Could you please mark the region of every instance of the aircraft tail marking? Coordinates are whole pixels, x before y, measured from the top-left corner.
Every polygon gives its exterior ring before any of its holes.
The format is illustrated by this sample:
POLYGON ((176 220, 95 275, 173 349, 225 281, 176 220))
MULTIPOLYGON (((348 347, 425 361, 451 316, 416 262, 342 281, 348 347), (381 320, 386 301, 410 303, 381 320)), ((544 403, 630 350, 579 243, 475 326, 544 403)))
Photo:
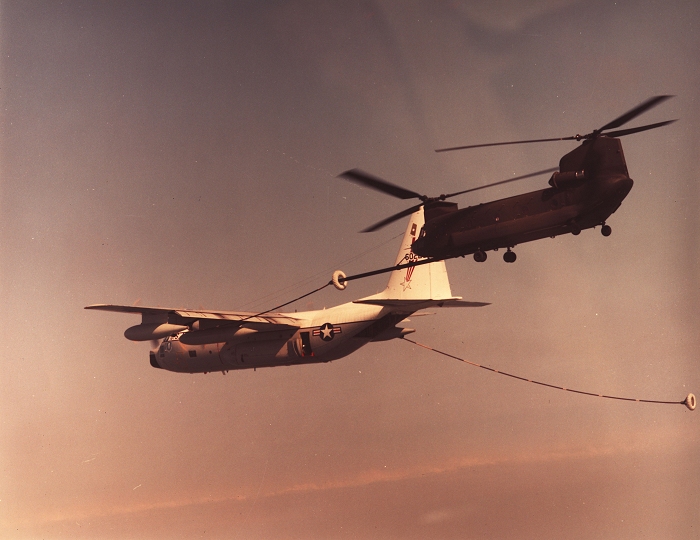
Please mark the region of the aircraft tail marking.
MULTIPOLYGON (((436 262, 397 270, 391 272, 387 288, 378 296, 385 299, 408 300, 430 300, 453 299, 444 260, 436 262)), ((418 236, 424 224, 424 210, 421 206, 415 213, 411 215, 408 224, 395 264, 396 265, 425 260, 412 252, 412 244, 418 236)))

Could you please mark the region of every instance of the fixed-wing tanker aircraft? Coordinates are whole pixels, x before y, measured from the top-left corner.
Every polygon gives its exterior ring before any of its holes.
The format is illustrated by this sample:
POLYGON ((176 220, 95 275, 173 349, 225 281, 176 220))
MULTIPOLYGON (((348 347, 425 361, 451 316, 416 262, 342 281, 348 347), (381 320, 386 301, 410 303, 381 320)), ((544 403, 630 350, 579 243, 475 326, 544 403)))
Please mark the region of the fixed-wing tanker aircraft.
MULTIPOLYGON (((452 295, 444 260, 392 271, 386 288, 378 294, 326 309, 303 312, 258 314, 245 312, 213 311, 99 304, 88 306, 84 309, 141 314, 141 324, 127 328, 125 338, 135 341, 162 340, 156 350, 150 351, 150 362, 153 367, 181 373, 199 373, 326 362, 345 357, 370 342, 400 338, 415 331, 395 325, 417 311, 433 307, 481 307, 489 304, 481 302, 468 302, 452 295)), ((412 252, 412 246, 424 224, 424 212, 421 206, 411 216, 394 266, 423 260, 412 252)))

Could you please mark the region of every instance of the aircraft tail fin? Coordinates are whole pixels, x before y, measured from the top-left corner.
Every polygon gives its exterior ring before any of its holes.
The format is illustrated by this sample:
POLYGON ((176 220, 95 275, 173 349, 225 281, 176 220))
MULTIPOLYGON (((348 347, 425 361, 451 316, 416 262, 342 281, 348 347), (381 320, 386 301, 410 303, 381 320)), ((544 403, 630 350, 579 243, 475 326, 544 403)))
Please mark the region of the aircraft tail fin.
MULTIPOLYGON (((385 299, 408 300, 438 300, 457 299, 452 294, 444 261, 439 261, 418 266, 401 269, 391 272, 387 288, 377 296, 385 299)), ((412 252, 412 245, 423 227, 425 220, 423 206, 411 215, 408 224, 395 264, 396 265, 425 260, 412 252)))

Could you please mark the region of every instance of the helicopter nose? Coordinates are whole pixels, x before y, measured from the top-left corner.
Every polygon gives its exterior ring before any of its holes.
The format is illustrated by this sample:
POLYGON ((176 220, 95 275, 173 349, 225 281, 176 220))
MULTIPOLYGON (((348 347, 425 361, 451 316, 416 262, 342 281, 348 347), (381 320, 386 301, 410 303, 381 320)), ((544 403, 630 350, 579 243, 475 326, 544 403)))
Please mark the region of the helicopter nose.
POLYGON ((427 244, 426 237, 419 237, 412 243, 411 250, 413 253, 419 256, 424 257, 428 256, 426 252, 427 244))
POLYGON ((155 351, 150 351, 150 356, 149 354, 150 359, 150 363, 152 367, 162 369, 162 366, 160 366, 157 360, 155 351))

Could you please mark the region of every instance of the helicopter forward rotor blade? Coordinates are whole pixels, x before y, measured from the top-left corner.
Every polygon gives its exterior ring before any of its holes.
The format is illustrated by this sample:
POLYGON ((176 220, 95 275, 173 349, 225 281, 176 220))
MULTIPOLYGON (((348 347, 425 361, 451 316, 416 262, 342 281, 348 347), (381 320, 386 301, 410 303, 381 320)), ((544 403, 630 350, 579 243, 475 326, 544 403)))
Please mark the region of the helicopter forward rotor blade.
POLYGON ((418 198, 422 200, 424 197, 415 192, 393 184, 387 181, 358 169, 351 169, 340 174, 338 177, 348 180, 357 184, 377 190, 389 195, 402 199, 418 198))
POLYGON ((422 206, 424 205, 421 203, 391 216, 367 228, 362 230, 363 233, 368 232, 373 232, 380 229, 401 218, 412 214, 422 206))
MULTIPOLYGON (((439 196, 434 199, 429 199, 430 201, 439 200, 441 201, 462 194, 484 189, 491 187, 550 173, 558 170, 558 167, 546 169, 493 183, 449 194, 439 196)), ((362 232, 374 232, 397 220, 409 215, 413 213, 426 203, 424 202, 414 206, 391 216, 361 231, 362 232)))
POLYGON ((512 178, 481 186, 445 195, 444 198, 450 198, 459 195, 496 186, 533 177, 543 175, 560 170, 556 167, 547 169, 512 178))
POLYGON ((678 120, 676 119, 658 123, 621 130, 609 132, 604 135, 612 137, 619 137, 653 129, 667 125, 673 123, 678 120))
POLYGON ((595 131, 598 133, 610 129, 616 128, 621 126, 650 109, 663 102, 673 97, 672 95, 658 95, 660 96, 655 96, 649 99, 597 130, 595 131))

